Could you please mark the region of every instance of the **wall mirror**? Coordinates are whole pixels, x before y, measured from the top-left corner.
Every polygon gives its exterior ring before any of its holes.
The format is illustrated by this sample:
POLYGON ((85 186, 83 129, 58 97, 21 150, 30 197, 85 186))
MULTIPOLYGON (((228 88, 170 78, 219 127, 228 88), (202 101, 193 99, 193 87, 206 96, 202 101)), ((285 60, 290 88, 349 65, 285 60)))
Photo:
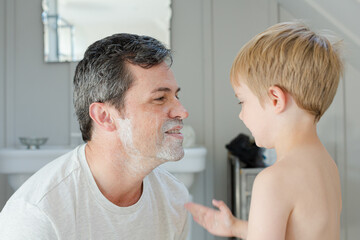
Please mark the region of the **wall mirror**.
POLYGON ((42 5, 43 9, 42 18, 44 29, 44 56, 45 62, 68 62, 81 60, 85 51, 88 46, 97 40, 110 35, 121 32, 152 36, 163 42, 166 46, 170 47, 171 0, 71 0, 43 0, 42 5))

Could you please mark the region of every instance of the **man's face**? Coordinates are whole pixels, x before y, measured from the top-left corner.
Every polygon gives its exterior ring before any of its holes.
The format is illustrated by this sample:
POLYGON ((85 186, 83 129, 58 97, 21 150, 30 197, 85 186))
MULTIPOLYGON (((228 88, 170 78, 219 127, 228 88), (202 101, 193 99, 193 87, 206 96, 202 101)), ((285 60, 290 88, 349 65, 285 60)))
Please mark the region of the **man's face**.
POLYGON ((132 73, 134 78, 134 82, 131 88, 127 91, 125 99, 125 111, 122 112, 122 116, 117 119, 117 124, 118 134, 125 151, 131 157, 158 159, 162 162, 179 160, 183 157, 184 153, 182 145, 183 137, 180 131, 183 125, 182 120, 188 117, 188 113, 179 101, 178 96, 179 88, 172 72, 165 62, 158 65, 147 69, 142 68, 138 66, 129 64, 129 68, 132 73))

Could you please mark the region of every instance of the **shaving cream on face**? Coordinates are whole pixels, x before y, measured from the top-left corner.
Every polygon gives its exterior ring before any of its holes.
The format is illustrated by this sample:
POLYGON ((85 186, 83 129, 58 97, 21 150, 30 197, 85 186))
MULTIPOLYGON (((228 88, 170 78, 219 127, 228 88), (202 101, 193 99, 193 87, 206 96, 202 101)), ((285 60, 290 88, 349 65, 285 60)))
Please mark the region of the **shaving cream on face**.
POLYGON ((149 143, 150 144, 156 140, 147 139, 149 138, 149 136, 145 136, 141 131, 136 132, 134 135, 133 130, 133 125, 130 118, 126 118, 124 119, 119 119, 117 120, 118 124, 118 135, 123 145, 125 152, 130 156, 134 158, 138 158, 142 157, 143 158, 152 156, 154 151, 154 147, 150 145, 149 147, 149 143))
POLYGON ((155 167, 161 163, 168 161, 175 161, 179 160, 183 157, 184 153, 182 145, 182 139, 175 138, 170 136, 167 136, 165 132, 176 126, 182 125, 182 120, 173 120, 173 119, 165 121, 159 131, 155 126, 159 126, 158 119, 155 120, 155 124, 153 119, 144 125, 155 128, 141 129, 134 133, 131 118, 117 119, 118 127, 117 133, 123 145, 125 151, 129 158, 126 165, 130 168, 137 172, 150 168, 155 167), (144 131, 148 132, 145 135, 144 131), (151 130, 150 132, 145 130, 151 130))
POLYGON ((150 163, 146 161, 142 161, 143 159, 139 150, 135 148, 133 140, 132 124, 130 119, 128 118, 123 119, 119 118, 118 120, 117 118, 118 128, 117 133, 123 145, 125 151, 127 155, 127 158, 125 158, 123 163, 125 163, 124 167, 126 166, 127 169, 130 169, 133 174, 141 173, 142 172, 147 170, 146 166, 150 163))
POLYGON ((119 126, 118 131, 118 135, 121 141, 124 146, 124 148, 128 148, 135 149, 134 147, 133 140, 132 131, 132 127, 131 120, 128 118, 122 119, 120 118, 116 120, 119 126))
POLYGON ((161 131, 163 135, 159 140, 157 145, 158 147, 156 156, 163 161, 176 161, 182 159, 184 155, 184 152, 182 144, 183 140, 171 137, 167 137, 165 132, 176 126, 182 125, 182 121, 180 120, 167 120, 163 125, 161 129, 161 131))

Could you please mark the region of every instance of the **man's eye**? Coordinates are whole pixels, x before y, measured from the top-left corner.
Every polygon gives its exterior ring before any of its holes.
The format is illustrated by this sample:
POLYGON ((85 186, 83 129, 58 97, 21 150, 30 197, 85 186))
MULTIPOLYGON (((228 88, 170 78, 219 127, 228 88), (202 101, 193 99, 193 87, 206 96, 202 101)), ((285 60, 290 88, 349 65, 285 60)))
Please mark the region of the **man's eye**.
POLYGON ((156 98, 155 101, 162 101, 166 98, 164 97, 158 97, 160 98, 156 98))

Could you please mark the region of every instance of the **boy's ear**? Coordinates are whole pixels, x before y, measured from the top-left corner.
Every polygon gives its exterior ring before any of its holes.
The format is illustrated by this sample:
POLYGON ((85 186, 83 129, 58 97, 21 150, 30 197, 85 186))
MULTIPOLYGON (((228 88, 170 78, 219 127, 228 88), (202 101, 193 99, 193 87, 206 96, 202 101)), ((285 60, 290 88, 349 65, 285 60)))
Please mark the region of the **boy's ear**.
POLYGON ((284 111, 286 107, 287 101, 287 97, 284 91, 280 87, 276 86, 271 86, 269 89, 269 94, 271 105, 274 109, 275 108, 276 113, 280 113, 284 111))
POLYGON ((95 102, 89 106, 89 114, 93 121, 101 128, 107 131, 112 131, 116 130, 115 122, 114 122, 110 111, 107 105, 103 103, 95 102))

